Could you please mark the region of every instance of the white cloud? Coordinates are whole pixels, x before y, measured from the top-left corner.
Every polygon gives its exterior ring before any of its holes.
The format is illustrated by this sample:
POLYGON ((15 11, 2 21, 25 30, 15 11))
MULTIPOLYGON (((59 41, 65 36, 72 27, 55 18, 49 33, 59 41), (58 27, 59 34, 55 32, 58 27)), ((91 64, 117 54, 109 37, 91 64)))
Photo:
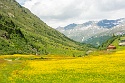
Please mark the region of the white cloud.
POLYGON ((39 17, 50 26, 54 28, 58 27, 59 26, 66 26, 67 24, 74 23, 82 23, 86 21, 92 20, 109 19, 114 19, 121 18, 125 17, 125 4, 124 6, 125 0, 17 0, 18 2, 21 1, 20 3, 24 2, 24 6, 29 9, 35 14, 39 17))

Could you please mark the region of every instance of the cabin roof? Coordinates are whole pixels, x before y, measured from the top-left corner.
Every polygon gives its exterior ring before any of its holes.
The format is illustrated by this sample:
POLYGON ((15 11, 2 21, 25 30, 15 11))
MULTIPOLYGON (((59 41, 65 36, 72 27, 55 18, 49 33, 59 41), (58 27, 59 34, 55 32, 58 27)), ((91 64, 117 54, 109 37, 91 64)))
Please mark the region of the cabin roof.
POLYGON ((116 49, 116 46, 112 45, 110 45, 106 48, 109 49, 116 49))

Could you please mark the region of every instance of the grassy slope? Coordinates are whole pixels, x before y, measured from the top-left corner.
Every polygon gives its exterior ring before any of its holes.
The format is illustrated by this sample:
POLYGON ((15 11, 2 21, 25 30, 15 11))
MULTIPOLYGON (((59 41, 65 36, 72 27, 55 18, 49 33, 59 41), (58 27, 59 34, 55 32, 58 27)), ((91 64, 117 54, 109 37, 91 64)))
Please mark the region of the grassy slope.
MULTIPOLYGON (((117 38, 118 40, 120 36, 112 36, 110 39, 103 43, 101 43, 103 44, 98 47, 100 50, 106 50, 109 45, 113 43, 117 38)), ((119 43, 117 42, 116 42, 117 44, 119 43)))
POLYGON ((84 45, 81 45, 78 43, 68 38, 62 34, 46 25, 46 23, 42 22, 39 18, 34 15, 27 9, 21 6, 14 0, 1 0, 0 3, 0 41, 0 54, 38 54, 53 54, 72 55, 84 55, 86 49, 87 50, 88 50, 88 46, 83 44, 84 45))
POLYGON ((125 49, 125 46, 119 46, 119 41, 121 40, 125 40, 125 36, 123 36, 121 37, 116 39, 111 43, 116 46, 117 50, 116 48, 116 51, 123 50, 125 49))
POLYGON ((97 47, 112 37, 110 36, 104 36, 95 38, 94 37, 89 39, 86 41, 83 42, 89 44, 90 44, 96 47, 97 47))
POLYGON ((1 83, 124 83, 125 81, 125 55, 125 50, 121 51, 119 51, 109 55, 105 54, 97 56, 88 56, 81 58, 63 57, 51 57, 48 59, 41 59, 37 56, 25 56, 15 55, 12 57, 13 56, 0 56, 0 79, 1 83), (40 59, 33 60, 27 60, 35 57, 40 59), (12 59, 13 57, 13 60, 14 61, 9 61, 6 59, 12 59), (20 57, 21 60, 15 60, 17 58, 18 58, 20 57), (23 58, 22 60, 21 58, 22 56, 23 58), (14 56, 15 58, 14 60, 14 56))

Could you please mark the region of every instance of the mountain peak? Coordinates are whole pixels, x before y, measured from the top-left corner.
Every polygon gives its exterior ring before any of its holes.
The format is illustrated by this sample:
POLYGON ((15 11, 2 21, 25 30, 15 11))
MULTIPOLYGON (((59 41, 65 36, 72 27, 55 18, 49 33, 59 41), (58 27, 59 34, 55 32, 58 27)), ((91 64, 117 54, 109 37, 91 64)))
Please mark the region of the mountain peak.
POLYGON ((73 23, 71 24, 70 24, 64 27, 65 30, 74 29, 75 26, 76 28, 77 24, 73 23))
POLYGON ((104 19, 106 20, 102 20, 97 23, 98 26, 105 28, 111 28, 118 25, 119 23, 118 24, 117 20, 110 20, 104 19))
MULTIPOLYGON (((100 41, 99 39, 101 39, 101 42, 105 41, 106 39, 111 37, 113 33, 114 34, 117 34, 115 35, 120 34, 125 34, 125 27, 124 29, 125 25, 125 18, 119 18, 121 19, 112 20, 108 20, 106 19, 98 21, 89 21, 82 24, 74 24, 76 25, 72 27, 71 25, 70 28, 66 29, 65 28, 59 29, 57 30, 61 32, 62 32, 62 33, 76 41, 81 42, 87 41, 85 42, 89 43, 88 42, 87 40, 95 42, 92 40, 94 39, 100 41)), ((69 28, 69 25, 68 26, 69 28)))

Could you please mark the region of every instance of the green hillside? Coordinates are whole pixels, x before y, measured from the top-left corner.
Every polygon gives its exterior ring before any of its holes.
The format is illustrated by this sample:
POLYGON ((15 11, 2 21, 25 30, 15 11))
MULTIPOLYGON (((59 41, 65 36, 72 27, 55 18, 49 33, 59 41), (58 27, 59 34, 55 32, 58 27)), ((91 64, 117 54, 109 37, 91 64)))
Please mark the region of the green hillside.
POLYGON ((90 38, 83 42, 85 43, 93 45, 93 46, 98 47, 98 46, 103 44, 105 41, 110 39, 112 37, 110 36, 102 36, 98 37, 94 37, 90 38))
POLYGON ((106 50, 108 46, 108 45, 112 44, 112 42, 116 40, 116 39, 120 37, 117 36, 112 36, 112 37, 103 43, 101 43, 103 44, 98 47, 100 50, 106 50))
POLYGON ((64 35, 48 26, 47 24, 42 21, 36 16, 33 14, 27 9, 23 7, 14 0, 0 0, 0 54, 41 54, 52 54, 57 55, 55 54, 66 55, 84 55, 86 50, 90 49, 89 48, 89 45, 83 44, 78 43, 68 38, 64 35))
POLYGON ((125 46, 119 46, 119 42, 122 40, 125 40, 125 35, 121 36, 123 35, 119 36, 121 35, 117 36, 114 36, 112 37, 101 45, 99 47, 100 50, 106 50, 109 44, 110 45, 111 44, 115 46, 116 47, 116 51, 123 50, 125 49, 125 46))
POLYGON ((112 45, 116 46, 117 50, 116 48, 116 51, 123 50, 125 49, 125 46, 119 46, 119 42, 122 40, 125 40, 125 36, 119 36, 119 37, 115 39, 112 43, 112 45))

